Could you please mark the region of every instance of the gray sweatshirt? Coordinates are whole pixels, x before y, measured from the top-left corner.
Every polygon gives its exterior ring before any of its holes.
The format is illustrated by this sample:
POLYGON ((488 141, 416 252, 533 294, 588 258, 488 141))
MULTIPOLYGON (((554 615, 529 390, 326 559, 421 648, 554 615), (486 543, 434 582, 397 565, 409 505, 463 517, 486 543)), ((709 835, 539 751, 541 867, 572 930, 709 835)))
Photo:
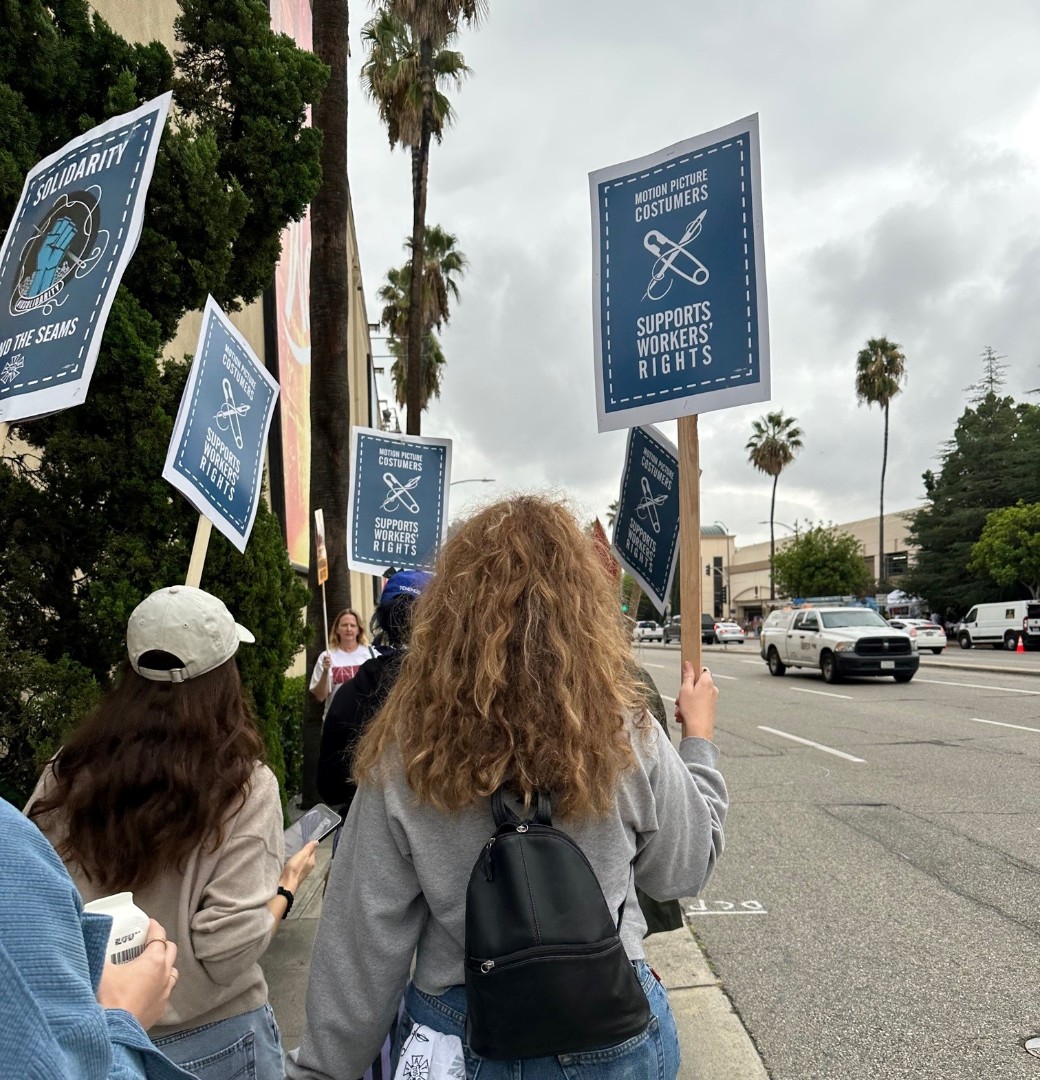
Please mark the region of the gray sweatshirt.
MULTIPOLYGON (((435 996, 464 981, 465 897, 472 866, 495 829, 489 798, 450 815, 418 802, 409 788, 398 757, 382 784, 362 784, 351 808, 334 859, 313 950, 307 1001, 307 1022, 299 1049, 291 1054, 287 1072, 291 1080, 355 1080, 377 1056, 405 990, 414 954, 413 980, 419 989, 435 996)), ((637 764, 622 775, 614 808, 606 817, 575 822, 554 818, 554 824, 577 842, 589 860, 614 915, 625 900, 621 937, 630 959, 643 959, 642 938, 646 927, 635 896, 633 880, 655 899, 671 899, 698 893, 706 883, 723 848, 723 824, 729 803, 724 779, 715 767, 718 753, 714 744, 698 738, 683 738, 678 752, 656 723, 644 733, 632 731, 637 764)))

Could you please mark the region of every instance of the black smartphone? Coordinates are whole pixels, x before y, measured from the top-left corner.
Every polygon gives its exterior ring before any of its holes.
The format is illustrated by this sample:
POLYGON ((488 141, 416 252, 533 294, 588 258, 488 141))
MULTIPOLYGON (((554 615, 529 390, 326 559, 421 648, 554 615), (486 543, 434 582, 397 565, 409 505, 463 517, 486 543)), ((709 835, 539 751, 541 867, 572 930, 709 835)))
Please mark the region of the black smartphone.
POLYGON ((332 832, 342 821, 341 816, 324 804, 318 804, 305 813, 284 832, 285 846, 285 860, 289 859, 303 848, 305 844, 313 840, 321 840, 332 832))

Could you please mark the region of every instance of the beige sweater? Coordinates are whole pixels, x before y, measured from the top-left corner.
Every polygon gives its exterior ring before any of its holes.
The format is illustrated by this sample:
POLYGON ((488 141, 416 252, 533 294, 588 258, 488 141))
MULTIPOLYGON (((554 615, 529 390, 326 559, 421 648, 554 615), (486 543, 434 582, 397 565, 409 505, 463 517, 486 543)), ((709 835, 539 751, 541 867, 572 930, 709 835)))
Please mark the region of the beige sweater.
MULTIPOLYGON (((258 962, 271 939, 272 917, 265 904, 275 896, 284 859, 283 820, 276 778, 266 766, 257 764, 245 803, 225 827, 223 842, 216 851, 195 850, 180 874, 173 868, 134 895, 134 903, 165 927, 169 940, 177 942, 179 979, 161 1024, 149 1030, 152 1039, 252 1011, 268 1001, 267 985, 258 962)), ((75 863, 67 867, 85 903, 105 895, 93 886, 75 863)), ((36 822, 54 845, 60 840, 61 822, 53 819, 36 822)), ((41 778, 29 807, 54 783, 49 767, 41 778)))

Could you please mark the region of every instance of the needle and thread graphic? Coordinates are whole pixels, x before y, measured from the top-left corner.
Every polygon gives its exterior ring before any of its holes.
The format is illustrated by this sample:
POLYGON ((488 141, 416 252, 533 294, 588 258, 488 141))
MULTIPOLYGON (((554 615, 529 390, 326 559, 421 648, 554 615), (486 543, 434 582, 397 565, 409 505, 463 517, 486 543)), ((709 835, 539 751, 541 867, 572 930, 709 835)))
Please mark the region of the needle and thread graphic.
POLYGON ((242 449, 244 444, 241 428, 241 417, 245 416, 250 410, 251 406, 247 404, 236 405, 230 380, 224 377, 222 384, 225 402, 214 418, 220 430, 230 430, 238 448, 242 449))
POLYGON ((655 289, 670 271, 695 285, 704 285, 709 277, 709 270, 686 248, 700 234, 707 210, 703 210, 689 225, 678 242, 673 241, 658 230, 651 230, 644 236, 644 248, 657 257, 652 270, 652 275, 642 299, 660 300, 668 293, 673 282, 669 281, 668 285, 661 293, 654 293, 655 289), (675 264, 681 255, 693 264, 693 272, 688 272, 675 264))
POLYGON ((385 472, 382 477, 389 491, 382 504, 381 509, 387 511, 394 509, 398 504, 412 513, 418 513, 420 509, 419 505, 410 493, 420 482, 421 477, 417 476, 404 485, 390 472, 385 472))
POLYGON ((650 526, 655 533, 659 533, 661 529, 660 519, 657 508, 667 501, 668 495, 653 496, 648 480, 644 475, 640 480, 643 497, 637 504, 635 509, 637 517, 649 521, 650 526))

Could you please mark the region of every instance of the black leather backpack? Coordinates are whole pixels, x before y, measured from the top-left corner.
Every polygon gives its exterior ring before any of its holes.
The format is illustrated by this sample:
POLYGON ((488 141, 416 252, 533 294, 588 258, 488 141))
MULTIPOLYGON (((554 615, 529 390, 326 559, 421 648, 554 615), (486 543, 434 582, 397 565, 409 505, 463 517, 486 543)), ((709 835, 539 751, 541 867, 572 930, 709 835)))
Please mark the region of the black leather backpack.
POLYGON ((504 803, 501 788, 491 797, 496 830, 473 867, 467 890, 465 958, 467 1002, 466 1038, 474 1054, 494 1060, 510 1060, 580 1052, 616 1045, 644 1031, 650 1022, 649 1004, 619 936, 624 903, 615 924, 591 866, 576 842, 552 826, 550 798, 539 793, 533 819, 521 821, 504 803))

